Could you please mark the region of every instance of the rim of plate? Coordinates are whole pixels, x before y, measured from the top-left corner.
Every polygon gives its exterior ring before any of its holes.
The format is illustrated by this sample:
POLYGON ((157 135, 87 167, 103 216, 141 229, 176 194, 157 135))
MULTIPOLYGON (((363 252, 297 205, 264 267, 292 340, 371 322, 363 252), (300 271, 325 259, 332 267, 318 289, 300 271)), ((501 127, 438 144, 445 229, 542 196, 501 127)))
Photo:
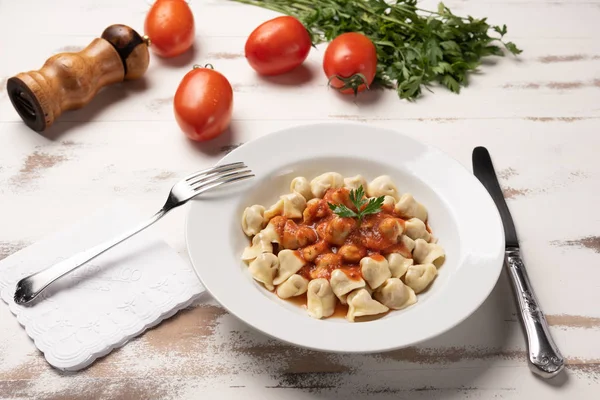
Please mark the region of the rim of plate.
MULTIPOLYGON (((293 127, 273 132, 243 144, 219 160, 218 165, 242 161, 257 174, 255 178, 199 197, 190 202, 185 221, 185 238, 189 256, 197 276, 213 298, 231 314, 266 335, 300 347, 321 351, 343 353, 370 353, 394 350, 416 344, 440 335, 462 322, 481 306, 496 285, 502 269, 504 254, 504 232, 500 215, 490 195, 476 177, 455 159, 435 147, 395 130, 357 123, 324 122, 293 127), (444 203, 454 220, 458 236, 459 253, 454 255, 456 264, 443 285, 430 287, 427 292, 432 293, 423 304, 416 304, 404 310, 394 310, 385 317, 374 321, 351 323, 344 320, 335 323, 311 318, 304 312, 294 312, 278 303, 285 300, 269 297, 269 292, 252 279, 233 244, 232 235, 241 235, 241 210, 250 203, 244 200, 261 181, 270 179, 277 171, 295 163, 309 163, 311 159, 333 158, 351 157, 377 161, 395 168, 402 167, 424 182, 444 203), (415 151, 403 158, 402 148, 415 151), (387 146, 376 146, 383 141, 387 146)), ((272 195, 274 200, 284 193, 278 191, 272 195)))

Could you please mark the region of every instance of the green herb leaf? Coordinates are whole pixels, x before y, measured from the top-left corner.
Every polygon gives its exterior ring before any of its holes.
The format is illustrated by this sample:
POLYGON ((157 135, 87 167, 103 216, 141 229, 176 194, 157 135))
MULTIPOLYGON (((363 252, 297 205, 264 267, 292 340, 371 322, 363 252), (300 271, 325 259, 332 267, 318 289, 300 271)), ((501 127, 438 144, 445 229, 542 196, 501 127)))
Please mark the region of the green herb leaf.
POLYGON ((523 52, 522 51, 522 50, 517 47, 513 42, 506 42, 505 45, 506 49, 510 51, 512 54, 517 55, 523 52))
POLYGON ((364 189, 360 184, 359 188, 350 191, 349 196, 350 200, 359 211, 360 211, 362 207, 366 202, 364 199, 365 196, 364 189))
POLYGON ((496 44, 502 45, 511 53, 518 56, 522 51, 514 43, 502 41, 507 32, 507 25, 497 26, 488 24, 486 18, 463 17, 454 15, 443 3, 439 3, 437 10, 426 10, 419 8, 417 0, 396 0, 391 2, 383 0, 287 0, 232 0, 238 2, 258 6, 296 17, 304 24, 315 44, 329 41, 343 33, 350 32, 359 32, 370 38, 376 46, 378 64, 374 83, 387 88, 394 88, 401 99, 414 100, 422 94, 422 86, 426 88, 434 82, 439 82, 455 93, 468 84, 468 74, 480 67, 482 58, 490 56, 503 56, 504 52, 496 44))
POLYGON ((441 75, 445 73, 445 72, 449 72, 449 73, 453 72, 453 68, 452 67, 449 63, 445 62, 441 62, 436 66, 431 69, 436 73, 436 74, 441 75))
POLYGON ((361 184, 358 188, 350 191, 349 198, 358 211, 358 212, 353 211, 343 204, 338 204, 328 203, 329 208, 336 214, 341 217, 350 218, 358 218, 360 221, 365 215, 374 214, 379 212, 384 201, 384 195, 377 198, 366 199, 364 189, 361 184))
POLYGON ((502 38, 507 32, 507 28, 506 25, 501 26, 503 27, 495 26, 494 25, 493 30, 501 35, 502 38))
POLYGON ((442 78, 442 83, 447 87, 453 92, 458 94, 460 90, 460 86, 458 82, 450 75, 444 75, 442 78))
POLYGON ((361 212, 361 216, 367 215, 370 214, 374 214, 380 211, 382 206, 384 202, 384 196, 380 196, 382 197, 375 198, 371 198, 366 206, 361 212))
POLYGON ((328 203, 329 208, 336 214, 341 217, 348 218, 357 218, 358 216, 359 215, 344 205, 342 204, 336 204, 328 203))

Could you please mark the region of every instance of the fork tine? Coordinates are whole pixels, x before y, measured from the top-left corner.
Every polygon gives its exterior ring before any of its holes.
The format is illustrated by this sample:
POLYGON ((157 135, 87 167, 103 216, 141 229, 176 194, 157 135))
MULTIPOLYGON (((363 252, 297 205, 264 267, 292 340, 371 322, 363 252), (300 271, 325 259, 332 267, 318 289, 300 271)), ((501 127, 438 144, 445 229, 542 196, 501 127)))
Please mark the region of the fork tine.
POLYGON ((231 163, 198 171, 184 178, 186 182, 201 175, 218 172, 227 171, 240 168, 246 168, 245 164, 242 162, 234 162, 236 163, 231 163))
POLYGON ((221 175, 225 172, 232 172, 237 171, 244 168, 248 168, 243 164, 240 166, 236 165, 227 167, 228 168, 223 168, 219 170, 210 172, 203 175, 198 176, 195 178, 188 180, 187 183, 192 186, 196 185, 198 183, 205 181, 210 178, 221 175))
POLYGON ((253 173, 241 175, 229 178, 225 180, 217 181, 207 184, 203 184, 195 189, 196 193, 195 196, 204 192, 226 184, 232 183, 238 181, 245 180, 255 176, 253 173))
POLYGON ((232 177, 247 173, 251 173, 251 171, 246 169, 246 170, 230 172, 226 173, 220 173, 214 177, 202 179, 190 185, 193 190, 195 190, 201 186, 232 177))

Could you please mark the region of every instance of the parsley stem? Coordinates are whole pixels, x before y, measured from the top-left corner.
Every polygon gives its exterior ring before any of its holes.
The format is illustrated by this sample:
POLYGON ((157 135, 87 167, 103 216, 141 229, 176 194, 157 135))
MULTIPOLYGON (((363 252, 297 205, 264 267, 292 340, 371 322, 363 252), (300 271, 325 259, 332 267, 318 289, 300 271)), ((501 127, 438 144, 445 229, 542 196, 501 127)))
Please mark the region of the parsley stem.
MULTIPOLYGON (((445 18, 449 17, 445 14, 442 14, 436 11, 428 10, 419 8, 415 8, 416 11, 419 11, 440 16, 444 18, 445 18)), ((468 21, 468 18, 464 17, 456 16, 453 14, 452 15, 453 18, 458 18, 463 20, 468 21)))
POLYGON ((416 30, 414 27, 406 23, 391 17, 375 12, 371 9, 366 6, 362 1, 357 1, 355 5, 362 9, 366 12, 370 14, 380 18, 384 20, 398 24, 412 30, 416 30))

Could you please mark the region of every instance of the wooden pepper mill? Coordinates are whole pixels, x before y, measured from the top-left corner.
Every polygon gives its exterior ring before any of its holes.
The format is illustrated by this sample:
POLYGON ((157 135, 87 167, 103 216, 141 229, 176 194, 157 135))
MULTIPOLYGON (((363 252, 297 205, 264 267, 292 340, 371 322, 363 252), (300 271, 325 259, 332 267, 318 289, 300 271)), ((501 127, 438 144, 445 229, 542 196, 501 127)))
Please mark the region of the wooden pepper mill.
POLYGON ((48 128, 64 111, 80 108, 88 104, 102 87, 122 81, 140 78, 147 70, 149 62, 148 41, 146 37, 142 37, 134 30, 128 26, 117 24, 105 29, 101 37, 93 40, 85 49, 75 53, 71 52, 57 54, 48 59, 41 69, 18 74, 7 81, 7 91, 13 105, 25 123, 34 130, 40 132, 48 128))

